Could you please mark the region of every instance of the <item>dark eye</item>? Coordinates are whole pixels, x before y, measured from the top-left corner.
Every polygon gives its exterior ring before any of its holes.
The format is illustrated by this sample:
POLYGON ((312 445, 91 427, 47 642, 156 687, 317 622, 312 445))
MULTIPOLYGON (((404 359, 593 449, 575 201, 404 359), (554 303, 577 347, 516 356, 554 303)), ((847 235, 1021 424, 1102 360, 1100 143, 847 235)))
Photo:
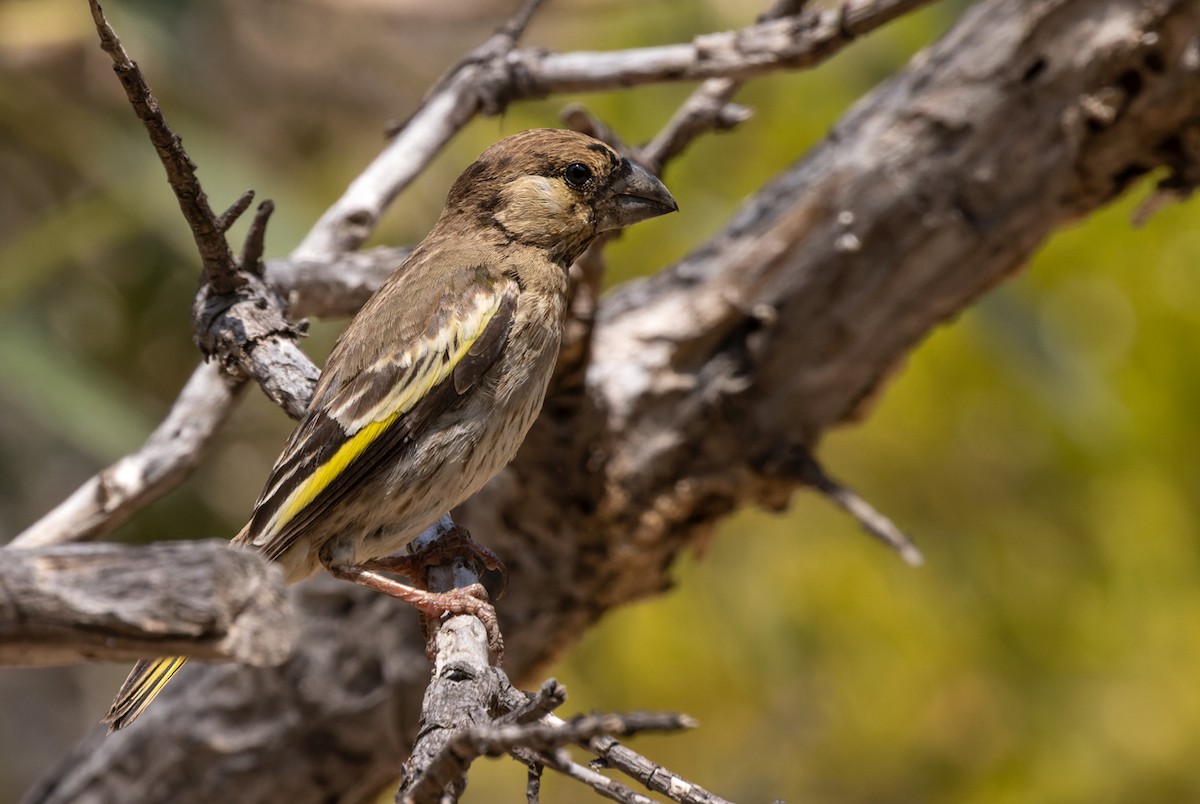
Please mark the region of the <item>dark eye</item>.
POLYGON ((567 183, 576 188, 582 188, 592 176, 591 170, 585 165, 581 163, 572 163, 566 167, 563 175, 567 183))

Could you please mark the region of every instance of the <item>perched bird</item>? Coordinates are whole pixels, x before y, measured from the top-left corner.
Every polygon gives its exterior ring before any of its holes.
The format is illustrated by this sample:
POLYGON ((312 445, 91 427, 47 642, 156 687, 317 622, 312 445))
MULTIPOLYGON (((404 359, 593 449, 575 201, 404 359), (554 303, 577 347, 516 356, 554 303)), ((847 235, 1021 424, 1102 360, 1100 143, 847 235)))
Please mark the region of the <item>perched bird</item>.
MULTIPOLYGON (((541 408, 559 349, 567 295, 567 268, 599 234, 676 210, 676 202, 659 180, 600 141, 566 130, 536 129, 511 136, 490 147, 453 183, 434 229, 361 309, 334 347, 307 410, 273 468, 248 523, 234 540, 281 564, 290 583, 308 577, 322 567, 334 575, 409 601, 425 612, 477 611, 487 598, 422 591, 381 573, 402 564, 387 560, 451 508, 468 498, 512 459, 541 408)), ((105 718, 113 731, 125 727, 141 713, 184 662, 181 656, 137 663, 105 718)))

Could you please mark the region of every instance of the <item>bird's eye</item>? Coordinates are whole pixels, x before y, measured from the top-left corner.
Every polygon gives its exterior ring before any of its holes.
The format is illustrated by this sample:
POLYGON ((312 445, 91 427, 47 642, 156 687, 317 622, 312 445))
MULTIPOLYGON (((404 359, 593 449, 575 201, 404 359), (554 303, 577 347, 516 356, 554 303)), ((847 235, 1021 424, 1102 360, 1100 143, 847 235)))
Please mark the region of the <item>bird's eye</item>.
POLYGON ((572 163, 566 167, 563 175, 567 183, 576 188, 582 188, 592 176, 591 170, 585 165, 581 163, 572 163))

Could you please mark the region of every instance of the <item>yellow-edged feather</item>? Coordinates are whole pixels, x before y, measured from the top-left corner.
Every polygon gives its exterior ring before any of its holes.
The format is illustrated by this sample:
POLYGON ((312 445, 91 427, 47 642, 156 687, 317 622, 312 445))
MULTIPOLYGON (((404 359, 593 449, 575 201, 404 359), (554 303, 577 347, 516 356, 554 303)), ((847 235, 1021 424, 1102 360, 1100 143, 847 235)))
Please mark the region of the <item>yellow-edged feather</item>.
POLYGON ((138 663, 123 686, 113 706, 104 721, 110 725, 110 730, 115 731, 137 718, 154 699, 173 676, 185 663, 186 657, 162 657, 152 662, 138 663))
POLYGON ((309 478, 294 490, 273 520, 268 531, 275 531, 282 527, 302 511, 356 458, 399 416, 399 412, 381 421, 374 421, 363 428, 339 448, 329 460, 317 468, 309 478))
MULTIPOLYGON (((490 304, 466 320, 466 328, 461 324, 443 331, 437 340, 425 342, 422 352, 445 355, 443 359, 432 360, 424 371, 412 377, 350 425, 349 430, 359 429, 334 454, 291 492, 256 542, 266 541, 302 512, 358 457, 401 416, 406 413, 438 384, 446 380, 483 332, 500 307, 502 296, 495 294, 484 297, 490 304)), ((419 361, 419 354, 413 364, 419 361)))

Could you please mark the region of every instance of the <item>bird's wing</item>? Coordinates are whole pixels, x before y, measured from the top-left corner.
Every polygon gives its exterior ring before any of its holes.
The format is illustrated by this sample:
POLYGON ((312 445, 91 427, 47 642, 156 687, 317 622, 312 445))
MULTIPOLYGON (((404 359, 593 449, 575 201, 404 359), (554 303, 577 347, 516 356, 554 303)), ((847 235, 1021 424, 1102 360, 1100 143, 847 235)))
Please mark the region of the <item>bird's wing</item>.
POLYGON ((403 274, 420 276, 419 265, 398 271, 392 293, 375 295, 335 346, 305 417, 297 427, 267 480, 250 522, 236 541, 257 548, 272 560, 283 554, 312 522, 320 518, 362 480, 391 459, 427 425, 465 393, 486 373, 503 352, 512 323, 519 289, 515 281, 479 266, 436 277, 436 281, 407 280, 403 274))

